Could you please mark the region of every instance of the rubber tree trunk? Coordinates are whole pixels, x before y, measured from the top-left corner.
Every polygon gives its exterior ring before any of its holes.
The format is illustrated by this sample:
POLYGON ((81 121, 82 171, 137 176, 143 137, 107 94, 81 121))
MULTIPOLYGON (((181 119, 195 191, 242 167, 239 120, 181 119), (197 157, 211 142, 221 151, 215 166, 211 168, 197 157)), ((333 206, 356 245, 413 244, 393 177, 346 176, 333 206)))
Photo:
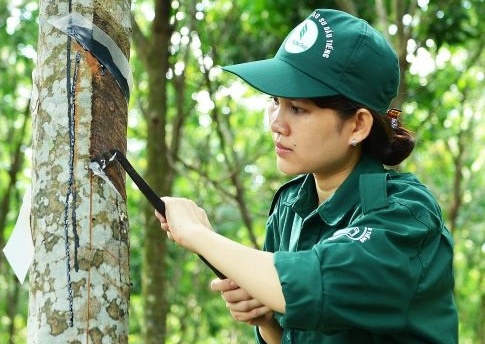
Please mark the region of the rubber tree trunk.
POLYGON ((33 76, 33 93, 31 109, 33 119, 32 204, 31 222, 35 251, 30 273, 30 284, 28 330, 28 342, 44 344, 64 343, 128 343, 128 317, 130 286, 129 275, 129 245, 124 172, 116 166, 110 167, 111 185, 92 173, 88 167, 92 157, 112 148, 126 151, 127 100, 119 85, 119 80, 101 64, 98 57, 73 37, 53 26, 50 20, 55 17, 78 13, 109 36, 125 56, 129 57, 130 13, 130 1, 105 0, 101 1, 76 1, 73 5, 65 1, 41 1, 40 5, 37 66, 33 76))

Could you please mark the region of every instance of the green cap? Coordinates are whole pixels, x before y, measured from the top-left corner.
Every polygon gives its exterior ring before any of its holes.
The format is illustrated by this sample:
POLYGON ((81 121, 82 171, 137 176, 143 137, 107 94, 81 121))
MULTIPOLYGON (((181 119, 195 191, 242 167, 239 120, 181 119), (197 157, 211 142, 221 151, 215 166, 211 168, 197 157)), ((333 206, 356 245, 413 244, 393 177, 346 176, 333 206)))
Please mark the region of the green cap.
POLYGON ((274 58, 227 66, 222 69, 237 75, 259 91, 271 95, 286 98, 309 98, 342 95, 383 114, 388 110, 392 99, 396 96, 399 83, 399 64, 396 54, 383 35, 363 20, 341 11, 326 9, 317 9, 304 21, 291 31, 284 41, 274 58))

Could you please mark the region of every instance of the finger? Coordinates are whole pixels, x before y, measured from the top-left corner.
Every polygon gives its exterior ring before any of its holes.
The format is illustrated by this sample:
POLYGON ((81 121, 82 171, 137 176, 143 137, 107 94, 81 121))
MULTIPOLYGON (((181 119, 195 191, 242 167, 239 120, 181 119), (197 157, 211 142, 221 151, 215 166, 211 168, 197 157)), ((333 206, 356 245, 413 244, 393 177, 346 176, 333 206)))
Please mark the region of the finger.
POLYGON ((210 287, 212 291, 216 291, 223 292, 231 290, 238 288, 237 284, 232 281, 233 280, 227 279, 215 279, 211 281, 210 287))
POLYGON ((250 312, 255 309, 261 308, 262 307, 266 307, 257 300, 253 299, 249 299, 251 300, 243 300, 236 302, 226 302, 226 307, 233 311, 242 312, 250 312))
POLYGON ((161 222, 161 228, 166 231, 170 230, 169 229, 169 227, 168 222, 161 222))
POLYGON ((154 211, 156 212, 154 212, 157 219, 161 222, 166 222, 166 218, 162 215, 156 210, 154 211))
POLYGON ((251 300, 253 298, 243 289, 239 288, 231 290, 223 291, 222 294, 223 299, 227 302, 231 302, 233 303, 243 301, 251 300))
POLYGON ((235 311, 231 310, 230 312, 233 318, 239 321, 243 322, 247 322, 258 319, 267 314, 271 312, 272 312, 269 308, 264 306, 264 307, 255 308, 250 311, 246 312, 235 311))
POLYGON ((171 232, 169 231, 167 231, 167 236, 169 240, 173 241, 174 239, 171 232))

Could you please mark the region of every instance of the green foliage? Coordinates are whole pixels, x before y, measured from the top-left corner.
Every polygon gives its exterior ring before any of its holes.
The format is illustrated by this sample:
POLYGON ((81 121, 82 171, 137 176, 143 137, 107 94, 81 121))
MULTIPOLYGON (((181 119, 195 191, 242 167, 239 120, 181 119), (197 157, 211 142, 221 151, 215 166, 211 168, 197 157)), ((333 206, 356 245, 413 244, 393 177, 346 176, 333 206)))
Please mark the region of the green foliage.
POLYGON ((431 39, 435 41, 437 46, 440 47, 445 44, 456 45, 460 45, 467 40, 471 38, 477 38, 481 31, 479 26, 477 26, 477 17, 478 11, 483 11, 484 2, 481 0, 446 0, 444 1, 429 1, 427 5, 423 9, 419 17, 420 24, 417 28, 420 34, 423 39, 431 39))
MULTIPOLYGON (((2 249, 14 226, 21 204, 23 194, 28 186, 29 178, 28 147, 30 143, 30 119, 28 115, 28 106, 30 97, 31 79, 35 50, 37 27, 35 20, 37 16, 37 4, 21 1, 13 3, 1 0, 0 5, 0 69, 0 217, 0 249, 2 249)), ((24 343, 26 339, 26 329, 28 290, 27 284, 20 285, 3 256, 0 260, 0 343, 24 343)))
MULTIPOLYGON (((407 165, 421 177, 437 196, 444 209, 444 213, 455 240, 455 253, 456 298, 459 309, 460 321, 460 343, 482 343, 485 339, 484 327, 485 317, 484 276, 485 232, 481 223, 482 211, 485 202, 481 191, 485 182, 482 172, 484 160, 482 145, 485 141, 483 117, 485 103, 483 97, 484 59, 483 50, 484 38, 467 34, 478 28, 459 30, 460 25, 470 25, 470 19, 478 13, 467 9, 460 8, 455 12, 465 11, 469 19, 452 30, 458 35, 453 37, 441 36, 435 42, 428 38, 427 50, 435 62, 435 68, 428 74, 409 74, 409 89, 411 94, 404 118, 415 131, 418 139, 416 152, 407 165)), ((450 20, 457 14, 452 11, 450 20)))

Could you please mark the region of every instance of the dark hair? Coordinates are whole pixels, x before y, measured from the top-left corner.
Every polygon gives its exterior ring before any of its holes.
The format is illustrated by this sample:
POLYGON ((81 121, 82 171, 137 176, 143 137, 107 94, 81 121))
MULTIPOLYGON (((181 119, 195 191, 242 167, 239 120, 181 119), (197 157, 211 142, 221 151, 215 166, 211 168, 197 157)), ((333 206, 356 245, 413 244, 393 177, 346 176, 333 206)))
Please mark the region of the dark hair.
POLYGON ((391 117, 378 113, 364 105, 354 102, 343 96, 334 96, 330 97, 310 98, 318 107, 334 109, 342 119, 342 126, 344 121, 352 117, 358 109, 365 108, 371 112, 373 119, 373 124, 368 136, 362 143, 363 153, 368 154, 381 161, 384 165, 393 166, 398 165, 408 157, 414 148, 415 140, 411 132, 402 126, 397 118, 397 127, 391 127, 391 117))

